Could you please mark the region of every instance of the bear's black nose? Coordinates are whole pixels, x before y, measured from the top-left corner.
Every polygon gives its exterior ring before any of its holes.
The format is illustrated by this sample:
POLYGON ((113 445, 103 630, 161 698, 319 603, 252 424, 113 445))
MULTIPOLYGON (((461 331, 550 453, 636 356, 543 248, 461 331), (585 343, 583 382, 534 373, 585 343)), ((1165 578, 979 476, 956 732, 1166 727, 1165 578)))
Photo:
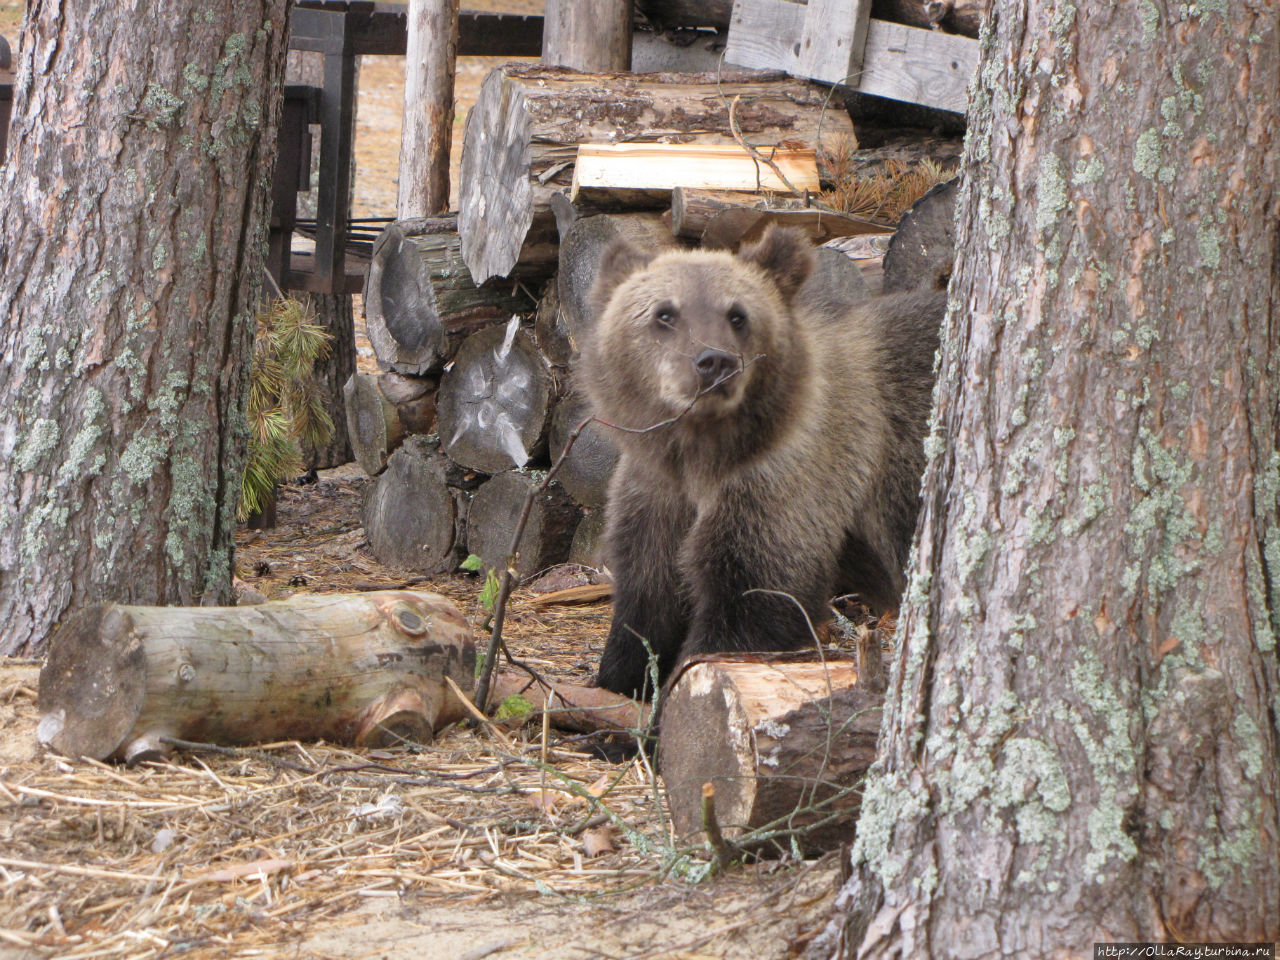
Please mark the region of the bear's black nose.
POLYGON ((693 362, 700 381, 701 390, 707 390, 716 386, 739 369, 738 360, 736 356, 725 351, 709 348, 697 355, 693 362))

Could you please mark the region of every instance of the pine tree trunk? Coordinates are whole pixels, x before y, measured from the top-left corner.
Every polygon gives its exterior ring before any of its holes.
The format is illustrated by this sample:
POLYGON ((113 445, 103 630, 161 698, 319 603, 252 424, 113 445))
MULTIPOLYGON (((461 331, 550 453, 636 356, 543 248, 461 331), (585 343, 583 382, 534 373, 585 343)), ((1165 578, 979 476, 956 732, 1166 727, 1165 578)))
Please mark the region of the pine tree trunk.
POLYGON ((285 0, 262 0, 212 7, 179 0, 127 10, 102 0, 32 7, 25 23, 9 154, 0 186, 0 429, 0 653, 37 652, 59 619, 89 603, 104 601, 151 604, 230 602, 233 534, 245 440, 242 402, 266 242, 269 193, 287 33, 285 0))
POLYGON ((972 99, 953 278, 921 517, 877 765, 869 780, 840 915, 809 956, 910 957, 1078 957, 1095 941, 1270 941, 1280 937, 1277 633, 1280 629, 1280 421, 1278 164, 1280 13, 1274 6, 1032 5, 996 2, 972 99))

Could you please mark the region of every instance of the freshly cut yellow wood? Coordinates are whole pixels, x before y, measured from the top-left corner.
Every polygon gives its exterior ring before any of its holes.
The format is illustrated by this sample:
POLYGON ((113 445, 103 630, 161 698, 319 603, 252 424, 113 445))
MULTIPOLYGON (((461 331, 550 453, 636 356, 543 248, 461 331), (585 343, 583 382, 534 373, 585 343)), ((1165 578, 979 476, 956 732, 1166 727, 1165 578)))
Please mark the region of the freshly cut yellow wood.
POLYGON ((817 191, 820 186, 815 152, 812 148, 764 149, 759 154, 770 162, 762 161, 739 145, 629 143, 625 144, 584 144, 579 145, 574 175, 572 199, 593 199, 621 190, 671 191, 677 187, 735 191, 817 191))

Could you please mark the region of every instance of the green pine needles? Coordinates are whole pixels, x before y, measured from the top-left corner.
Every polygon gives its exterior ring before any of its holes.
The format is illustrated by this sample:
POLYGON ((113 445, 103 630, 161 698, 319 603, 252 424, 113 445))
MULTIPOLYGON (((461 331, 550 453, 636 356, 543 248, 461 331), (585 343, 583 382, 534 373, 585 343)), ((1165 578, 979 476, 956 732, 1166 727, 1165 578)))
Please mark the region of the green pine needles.
POLYGON ((249 431, 248 448, 238 513, 241 522, 273 502, 277 481, 304 471, 299 440, 320 446, 332 437, 334 425, 324 406, 314 378, 314 364, 328 356, 332 335, 316 322, 305 306, 294 298, 281 298, 274 301, 256 317, 256 333, 251 365, 247 417, 249 431))

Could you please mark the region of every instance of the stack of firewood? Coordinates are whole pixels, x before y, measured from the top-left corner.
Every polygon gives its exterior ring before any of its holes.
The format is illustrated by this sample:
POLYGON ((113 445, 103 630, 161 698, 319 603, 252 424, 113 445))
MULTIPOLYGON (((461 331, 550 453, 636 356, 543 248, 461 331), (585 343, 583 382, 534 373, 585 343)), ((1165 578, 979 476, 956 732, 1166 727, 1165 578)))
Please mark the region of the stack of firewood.
MULTIPOLYGON (((375 244, 364 295, 367 331, 382 373, 354 375, 345 388, 350 440, 362 469, 378 479, 366 503, 364 520, 372 550, 386 563, 427 574, 452 569, 470 552, 494 568, 505 564, 520 509, 589 411, 573 386, 573 359, 592 325, 588 297, 603 250, 617 236, 647 248, 697 244, 732 249, 759 236, 772 221, 799 226, 824 247, 808 294, 846 303, 868 295, 862 275, 847 253, 860 235, 886 232, 883 226, 817 205, 825 157, 847 154, 854 133, 847 112, 831 103, 830 90, 776 73, 592 75, 510 63, 491 71, 467 120, 462 155, 462 186, 457 215, 392 223, 375 244)), ((607 426, 592 422, 575 442, 553 480, 534 502, 516 567, 523 577, 568 559, 597 566, 601 512, 616 454, 607 426)))

